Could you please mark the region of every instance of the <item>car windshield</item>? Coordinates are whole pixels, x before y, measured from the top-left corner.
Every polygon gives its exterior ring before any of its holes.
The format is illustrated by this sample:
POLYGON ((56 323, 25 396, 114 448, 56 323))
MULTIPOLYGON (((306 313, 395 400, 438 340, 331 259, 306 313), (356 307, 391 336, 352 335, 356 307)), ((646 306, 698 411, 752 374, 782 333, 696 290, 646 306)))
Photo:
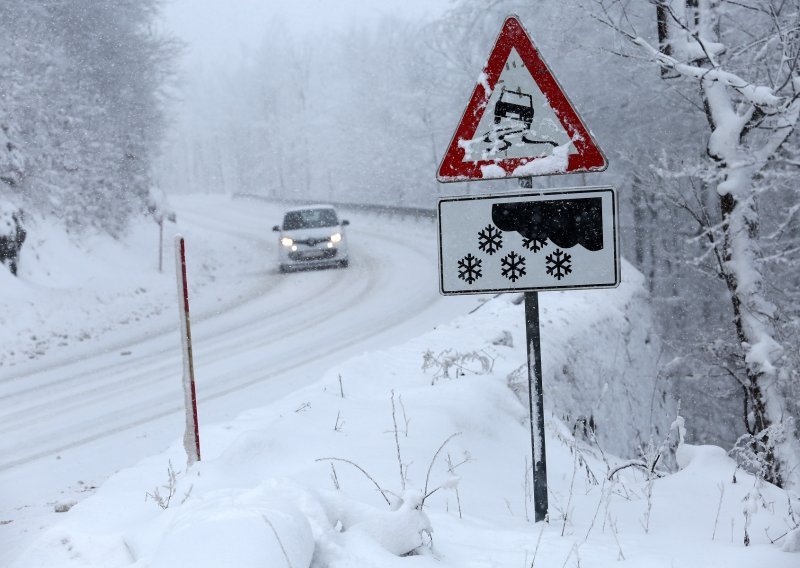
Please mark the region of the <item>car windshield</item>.
POLYGON ((519 91, 512 91, 504 90, 501 94, 500 100, 504 102, 515 104, 522 106, 532 106, 532 96, 526 93, 519 91))
POLYGON ((338 225, 338 220, 334 209, 309 209, 307 210, 298 210, 287 212, 284 218, 283 226, 283 230, 289 230, 326 227, 334 226, 338 225))

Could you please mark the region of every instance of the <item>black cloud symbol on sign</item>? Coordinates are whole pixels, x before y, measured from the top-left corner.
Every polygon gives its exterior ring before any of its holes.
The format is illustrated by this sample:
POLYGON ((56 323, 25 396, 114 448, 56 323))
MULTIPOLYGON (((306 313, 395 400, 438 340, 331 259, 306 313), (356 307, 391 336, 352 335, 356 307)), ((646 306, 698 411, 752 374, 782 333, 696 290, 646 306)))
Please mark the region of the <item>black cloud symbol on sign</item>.
POLYGON ((501 203, 492 205, 492 221, 500 230, 520 233, 523 237, 542 241, 546 239, 562 248, 570 248, 578 244, 591 251, 600 251, 603 247, 602 197, 564 200, 555 200, 532 202, 501 203))

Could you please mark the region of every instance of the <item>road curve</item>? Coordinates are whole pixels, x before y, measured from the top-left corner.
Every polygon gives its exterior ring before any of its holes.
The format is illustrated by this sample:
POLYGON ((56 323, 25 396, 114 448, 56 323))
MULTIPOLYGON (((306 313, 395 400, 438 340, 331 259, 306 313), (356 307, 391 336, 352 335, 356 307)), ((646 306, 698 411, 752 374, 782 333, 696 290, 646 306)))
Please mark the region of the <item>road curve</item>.
MULTIPOLYGON (((252 202, 234 201, 224 214, 209 215, 205 208, 187 206, 179 211, 181 220, 203 230, 235 236, 256 250, 270 251, 255 261, 255 270, 248 266, 249 278, 257 280, 256 292, 223 312, 196 322, 193 330, 200 405, 215 399, 231 399, 232 408, 226 408, 226 416, 251 406, 253 402, 272 400, 272 384, 313 362, 335 361, 337 355, 408 321, 443 301, 436 292, 435 249, 431 241, 432 227, 423 236, 386 234, 354 225, 350 228, 352 266, 345 270, 320 270, 282 275, 273 270, 272 233, 264 233, 264 207, 252 202), (235 394, 251 390, 237 402, 235 394)), ((8 469, 171 416, 181 416, 180 369, 181 362, 175 331, 146 338, 126 348, 133 354, 122 359, 116 351, 14 377, 15 381, 0 384, 0 472, 8 469)))

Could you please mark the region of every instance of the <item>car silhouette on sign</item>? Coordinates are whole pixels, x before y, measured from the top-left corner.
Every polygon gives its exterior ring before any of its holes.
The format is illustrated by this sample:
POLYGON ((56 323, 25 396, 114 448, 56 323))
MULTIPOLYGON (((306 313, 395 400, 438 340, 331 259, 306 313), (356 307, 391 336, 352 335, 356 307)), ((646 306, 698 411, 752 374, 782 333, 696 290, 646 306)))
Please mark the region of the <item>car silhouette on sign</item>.
POLYGON ((531 95, 523 92, 519 89, 515 91, 510 91, 503 87, 499 99, 495 105, 494 112, 494 123, 499 124, 502 119, 506 118, 524 122, 529 129, 533 121, 534 113, 533 103, 531 95))

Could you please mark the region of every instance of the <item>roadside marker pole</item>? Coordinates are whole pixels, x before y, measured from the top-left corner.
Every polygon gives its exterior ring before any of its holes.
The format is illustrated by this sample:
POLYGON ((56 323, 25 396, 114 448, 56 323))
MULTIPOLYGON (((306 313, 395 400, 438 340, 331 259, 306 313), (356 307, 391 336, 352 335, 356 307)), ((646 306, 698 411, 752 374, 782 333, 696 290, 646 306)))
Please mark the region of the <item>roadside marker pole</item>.
POLYGON ((182 385, 183 383, 186 417, 186 424, 183 441, 185 450, 187 454, 187 465, 190 466, 201 459, 196 395, 193 363, 189 308, 188 289, 186 272, 185 244, 182 235, 176 235, 175 240, 176 264, 181 332, 183 363, 182 385))

